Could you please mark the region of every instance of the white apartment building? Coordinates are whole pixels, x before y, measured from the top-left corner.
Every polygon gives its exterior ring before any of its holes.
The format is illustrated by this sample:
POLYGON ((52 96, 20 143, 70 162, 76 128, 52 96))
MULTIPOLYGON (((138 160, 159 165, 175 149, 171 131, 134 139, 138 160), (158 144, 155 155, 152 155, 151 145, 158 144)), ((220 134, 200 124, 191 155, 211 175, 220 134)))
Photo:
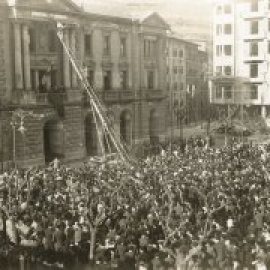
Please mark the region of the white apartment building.
POLYGON ((241 104, 258 109, 263 117, 267 117, 267 115, 270 111, 270 17, 270 0, 217 0, 214 5, 213 24, 213 85, 210 98, 212 103, 217 104, 241 104))

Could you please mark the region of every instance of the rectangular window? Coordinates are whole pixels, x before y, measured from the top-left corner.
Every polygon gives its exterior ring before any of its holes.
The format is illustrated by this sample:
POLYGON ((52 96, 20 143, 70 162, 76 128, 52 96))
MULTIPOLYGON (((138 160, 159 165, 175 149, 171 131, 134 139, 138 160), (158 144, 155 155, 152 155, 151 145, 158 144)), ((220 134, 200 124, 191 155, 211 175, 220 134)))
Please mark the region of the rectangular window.
POLYGON ((216 48, 216 54, 217 56, 221 56, 222 54, 222 45, 217 45, 216 48))
POLYGON ((125 90, 126 89, 128 88, 127 79, 127 71, 123 70, 124 71, 120 71, 120 85, 121 89, 125 90))
POLYGON ((224 34, 228 35, 231 34, 232 34, 232 25, 230 24, 225 24, 224 27, 224 34))
POLYGON ((91 34, 87 34, 85 35, 84 36, 84 44, 85 54, 87 55, 91 55, 92 53, 92 38, 91 34))
POLYGON ((181 48, 179 51, 179 57, 182 58, 183 58, 184 54, 183 50, 181 48))
POLYGON ((222 13, 222 6, 217 6, 216 11, 217 15, 221 15, 222 13))
POLYGON ((270 32, 270 19, 268 19, 268 32, 270 32))
POLYGON ((31 85, 33 90, 36 90, 37 89, 36 80, 36 70, 32 69, 31 69, 30 73, 31 79, 31 85))
POLYGON ((250 56, 258 56, 258 42, 251 42, 250 45, 250 56))
POLYGON ((230 66, 225 66, 224 69, 224 75, 229 76, 233 75, 232 74, 232 67, 230 66))
POLYGON ((258 34, 259 30, 259 22, 257 21, 251 21, 250 24, 250 33, 253 34, 258 34))
POLYGON ((94 71, 91 69, 87 68, 87 79, 89 84, 92 85, 94 84, 94 71))
POLYGON ((109 35, 105 35, 103 38, 103 55, 107 56, 110 55, 111 50, 110 43, 110 37, 109 35))
POLYGON ((174 49, 173 52, 173 57, 177 57, 177 49, 174 49))
POLYGON ((182 82, 180 82, 180 87, 179 85, 180 91, 182 91, 184 90, 184 83, 182 82))
POLYGON ((53 30, 49 30, 48 36, 49 46, 49 52, 54 53, 52 52, 56 52, 56 38, 55 31, 53 30))
POLYGON ((147 88, 150 89, 154 89, 154 71, 150 70, 152 71, 148 71, 147 74, 147 88))
POLYGON ((177 66, 174 66, 173 70, 175 75, 176 73, 177 75, 177 66))
POLYGON ((270 54, 270 41, 268 41, 268 54, 270 54))
POLYGON ((227 99, 231 99, 232 97, 232 87, 230 86, 225 86, 224 89, 224 98, 227 99))
POLYGON ((258 85, 251 85, 251 87, 250 92, 251 90, 250 95, 250 99, 255 100, 259 99, 258 98, 258 85))
POLYGON ((258 0, 252 0, 251 3, 251 12, 258 12, 259 5, 258 4, 258 0))
POLYGON ((30 52, 35 52, 36 50, 36 33, 34 29, 30 28, 29 31, 29 48, 30 52))
POLYGON ((183 66, 179 66, 179 73, 182 74, 183 74, 183 66))
POLYGON ((227 14, 231 14, 232 13, 232 9, 230 4, 226 4, 228 5, 224 5, 224 13, 227 14))
POLYGON ((147 57, 154 57, 156 54, 156 41, 154 40, 149 39, 145 39, 144 42, 144 56, 147 57))
POLYGON ((149 54, 150 48, 149 40, 144 40, 144 55, 145 57, 149 57, 150 55, 149 56, 150 52, 149 54))
POLYGON ((217 76, 221 76, 222 74, 222 66, 217 66, 216 68, 216 72, 217 76))
POLYGON ((51 75, 50 73, 51 77, 51 89, 56 89, 57 85, 57 70, 54 69, 50 71, 51 75))
POLYGON ((257 78, 258 76, 258 64, 250 64, 250 77, 253 78, 257 78))
POLYGON ((223 95, 222 87, 220 86, 216 86, 216 99, 222 99, 223 95))
POLYGON ((48 81, 47 70, 43 70, 43 69, 38 71, 38 80, 37 85, 38 83, 38 89, 40 93, 46 93, 48 90, 47 85, 48 87, 48 81))
POLYGON ((217 35, 221 35, 222 33, 222 25, 220 24, 219 23, 216 27, 216 33, 217 35))
POLYGON ((104 90, 110 90, 111 88, 111 71, 107 70, 104 70, 103 73, 103 84, 104 90))
POLYGON ((120 56, 122 57, 126 57, 127 53, 127 41, 126 37, 121 37, 120 40, 120 56))
POLYGON ((227 56, 231 56, 232 54, 232 46, 230 45, 224 45, 224 55, 227 56))

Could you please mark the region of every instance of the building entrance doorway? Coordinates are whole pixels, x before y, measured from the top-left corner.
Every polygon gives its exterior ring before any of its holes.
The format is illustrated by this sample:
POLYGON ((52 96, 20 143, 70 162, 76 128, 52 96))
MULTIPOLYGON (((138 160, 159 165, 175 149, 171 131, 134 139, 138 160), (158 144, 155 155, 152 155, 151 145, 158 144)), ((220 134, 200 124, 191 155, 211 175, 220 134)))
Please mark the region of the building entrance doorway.
POLYGON ((49 120, 44 126, 44 146, 45 162, 48 163, 54 160, 55 158, 62 159, 64 158, 64 129, 63 122, 58 120, 49 120))

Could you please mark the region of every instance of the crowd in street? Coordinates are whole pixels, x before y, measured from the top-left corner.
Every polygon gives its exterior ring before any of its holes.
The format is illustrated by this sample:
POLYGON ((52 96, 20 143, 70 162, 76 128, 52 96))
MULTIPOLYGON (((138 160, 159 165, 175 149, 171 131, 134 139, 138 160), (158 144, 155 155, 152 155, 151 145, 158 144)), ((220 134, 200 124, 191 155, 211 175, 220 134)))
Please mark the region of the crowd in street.
POLYGON ((123 269, 182 270, 211 269, 215 270, 246 269, 263 270, 270 269, 270 178, 269 174, 270 166, 267 146, 233 143, 222 148, 215 148, 209 139, 197 137, 183 142, 157 147, 158 153, 147 157, 134 166, 127 166, 121 162, 93 160, 79 168, 69 168, 56 160, 47 168, 33 168, 26 171, 17 170, 3 175, 1 181, 1 217, 0 228, 3 232, 0 255, 2 261, 15 259, 21 256, 49 266, 55 265, 60 268, 66 265, 76 264, 77 260, 83 262, 93 259, 96 264, 104 264, 123 269))

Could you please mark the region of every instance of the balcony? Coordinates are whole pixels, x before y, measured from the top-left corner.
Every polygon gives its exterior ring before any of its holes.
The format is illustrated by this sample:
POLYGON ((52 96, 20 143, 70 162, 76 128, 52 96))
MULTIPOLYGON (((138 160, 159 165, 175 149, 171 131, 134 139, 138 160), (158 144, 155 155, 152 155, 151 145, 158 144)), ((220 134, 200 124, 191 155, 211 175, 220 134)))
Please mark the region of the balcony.
MULTIPOLYGON (((133 91, 129 90, 106 90, 102 91, 96 91, 96 93, 97 97, 103 101, 105 103, 126 103, 131 102, 135 100, 135 94, 133 91)), ((89 96, 85 93, 83 96, 83 101, 85 106, 87 106, 90 104, 89 101, 89 96)))
POLYGON ((263 54, 255 56, 253 56, 249 55, 244 58, 244 62, 248 63, 255 62, 262 62, 266 61, 266 56, 263 54))
POLYGON ((119 91, 111 90, 106 90, 102 92, 102 98, 105 103, 124 103, 133 101, 135 99, 135 95, 133 91, 127 90, 117 90, 119 91))
POLYGON ((253 11, 245 12, 243 14, 243 19, 246 20, 262 19, 266 17, 267 14, 268 13, 263 10, 257 10, 259 11, 251 12, 253 11))
POLYGON ((20 105, 49 105, 50 103, 50 99, 57 99, 61 98, 64 103, 66 103, 81 102, 82 98, 82 92, 78 90, 72 89, 70 90, 65 91, 67 92, 59 93, 50 92, 46 93, 39 93, 34 90, 32 91, 26 91, 22 90, 18 91, 14 91, 13 96, 13 104, 20 105))
POLYGON ((246 33, 244 37, 244 41, 259 40, 263 40, 267 38, 267 33, 262 31, 260 32, 255 34, 247 33, 246 33))
POLYGON ((165 95, 162 90, 153 90, 145 89, 144 95, 145 99, 149 100, 164 99, 165 97, 165 95))

